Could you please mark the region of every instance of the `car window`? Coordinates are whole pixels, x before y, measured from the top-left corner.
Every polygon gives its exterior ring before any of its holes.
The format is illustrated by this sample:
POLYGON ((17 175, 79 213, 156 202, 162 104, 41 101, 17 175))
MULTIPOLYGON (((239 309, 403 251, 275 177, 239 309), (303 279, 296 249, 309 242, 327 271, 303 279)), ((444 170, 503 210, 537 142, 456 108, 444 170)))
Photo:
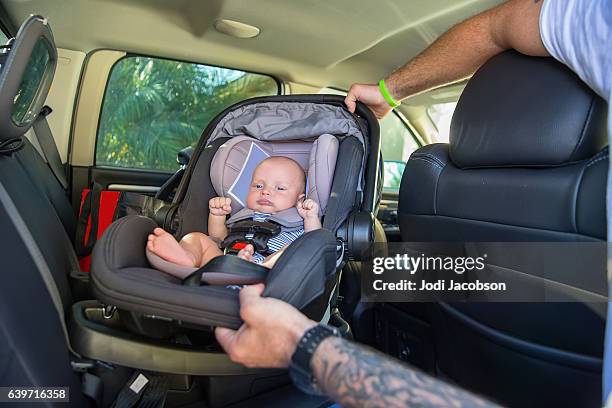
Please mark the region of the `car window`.
POLYGON ((279 94, 279 83, 271 76, 212 66, 148 57, 135 56, 122 59, 112 69, 105 93, 97 136, 96 165, 167 171, 175 171, 178 167, 176 160, 177 152, 188 146, 195 146, 206 126, 213 117, 232 104, 251 97, 279 94))
POLYGON ((457 102, 448 102, 446 103, 433 104, 427 107, 427 112, 430 118, 437 130, 437 135, 434 142, 447 143, 449 142, 449 138, 450 126, 453 113, 457 105, 457 102))
POLYGON ((8 38, 6 34, 2 31, 0 29, 0 45, 4 45, 8 42, 8 38))
POLYGON ((379 121, 381 136, 381 146, 384 163, 384 178, 383 187, 385 191, 394 192, 399 191, 402 175, 404 170, 405 164, 412 153, 420 146, 412 132, 404 122, 397 115, 392 113, 379 121))

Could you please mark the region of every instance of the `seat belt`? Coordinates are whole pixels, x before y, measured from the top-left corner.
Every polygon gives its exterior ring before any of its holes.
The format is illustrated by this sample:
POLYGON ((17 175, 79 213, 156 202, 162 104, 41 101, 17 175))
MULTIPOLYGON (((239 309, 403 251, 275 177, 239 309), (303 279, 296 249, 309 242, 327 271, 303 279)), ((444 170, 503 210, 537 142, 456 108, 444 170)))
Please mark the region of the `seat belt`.
POLYGON ((52 111, 50 107, 45 105, 32 126, 36 137, 42 151, 43 155, 55 177, 65 191, 68 189, 68 181, 66 175, 65 169, 51 131, 46 118, 52 111))

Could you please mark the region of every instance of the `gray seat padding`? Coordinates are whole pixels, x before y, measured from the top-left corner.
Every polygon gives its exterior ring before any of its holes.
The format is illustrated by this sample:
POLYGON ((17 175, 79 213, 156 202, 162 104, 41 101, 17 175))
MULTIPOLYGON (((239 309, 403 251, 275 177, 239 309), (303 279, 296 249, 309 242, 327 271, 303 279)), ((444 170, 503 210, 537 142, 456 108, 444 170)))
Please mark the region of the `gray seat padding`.
MULTIPOLYGON (((337 138, 330 134, 324 134, 311 141, 277 142, 254 141, 250 136, 238 136, 231 139, 220 146, 211 163, 210 177, 216 192, 220 196, 227 196, 229 190, 234 184, 247 159, 251 144, 255 144, 270 156, 284 156, 295 160, 303 169, 307 177, 308 190, 305 195, 318 203, 320 207, 320 215, 323 215, 330 195, 334 172, 337 158, 339 143, 337 138)), ((234 199, 232 205, 233 215, 242 208, 234 199)))
MULTIPOLYGON (((608 154, 605 130, 605 103, 564 66, 549 58, 530 58, 514 52, 507 52, 490 60, 470 80, 459 101, 451 124, 450 143, 429 145, 415 151, 408 162, 401 183, 398 217, 403 240, 409 242, 437 241, 490 242, 528 241, 535 242, 601 242, 606 240, 605 194, 608 154)), ((438 368, 459 384, 512 405, 600 406, 600 386, 606 304, 602 303, 576 303, 459 303, 432 305, 430 311, 438 355, 438 368), (563 384, 573 384, 571 396, 562 388, 563 384)), ((589 290, 595 293, 606 293, 606 275, 602 270, 576 270, 572 276, 549 275, 547 279, 567 285, 568 290, 589 290)), ((530 274, 535 265, 522 265, 514 258, 506 262, 515 266, 506 273, 530 274)))

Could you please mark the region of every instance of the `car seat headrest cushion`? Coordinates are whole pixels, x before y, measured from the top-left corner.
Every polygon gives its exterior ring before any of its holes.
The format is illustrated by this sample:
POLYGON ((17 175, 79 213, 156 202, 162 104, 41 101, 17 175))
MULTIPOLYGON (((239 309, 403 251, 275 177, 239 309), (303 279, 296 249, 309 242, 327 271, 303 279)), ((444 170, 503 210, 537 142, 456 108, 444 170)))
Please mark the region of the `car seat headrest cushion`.
POLYGON ((454 164, 461 168, 488 167, 540 167, 555 166, 590 158, 607 144, 605 125, 605 102, 595 94, 572 72, 565 66, 551 58, 538 58, 525 56, 514 51, 507 51, 493 58, 483 65, 472 77, 462 94, 453 115, 450 131, 450 157, 454 164))

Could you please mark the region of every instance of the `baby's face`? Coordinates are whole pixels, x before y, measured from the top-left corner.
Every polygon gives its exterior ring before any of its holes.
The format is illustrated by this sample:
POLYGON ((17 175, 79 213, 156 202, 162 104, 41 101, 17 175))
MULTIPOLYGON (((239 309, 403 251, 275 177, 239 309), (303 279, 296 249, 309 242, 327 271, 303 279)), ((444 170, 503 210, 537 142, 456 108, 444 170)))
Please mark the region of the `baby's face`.
POLYGON ((247 207, 255 211, 267 213, 275 213, 295 206, 298 200, 303 196, 304 190, 304 172, 297 164, 289 159, 282 157, 273 157, 263 161, 255 170, 247 198, 247 207))

